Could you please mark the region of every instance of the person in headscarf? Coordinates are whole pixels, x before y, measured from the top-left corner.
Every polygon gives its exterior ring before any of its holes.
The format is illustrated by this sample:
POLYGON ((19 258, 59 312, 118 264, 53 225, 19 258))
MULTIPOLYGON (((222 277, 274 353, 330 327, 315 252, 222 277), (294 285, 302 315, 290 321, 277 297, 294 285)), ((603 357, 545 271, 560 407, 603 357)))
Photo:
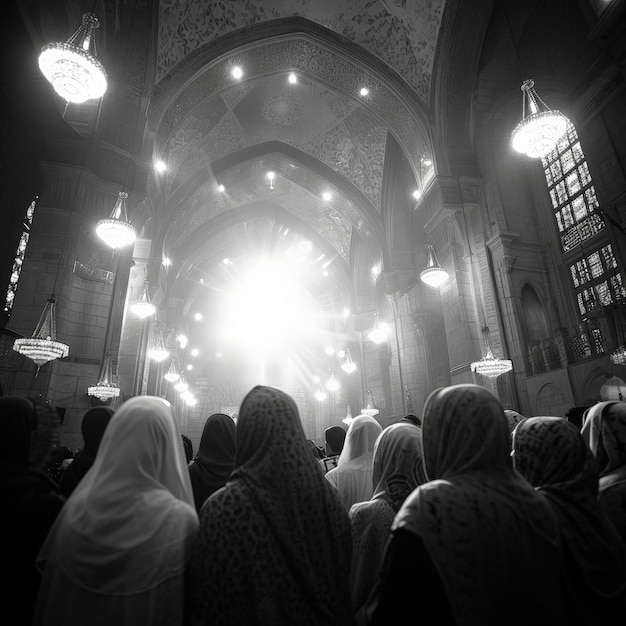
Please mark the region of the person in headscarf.
POLYGON ((596 404, 587 410, 581 432, 597 461, 600 475, 598 497, 599 502, 603 510, 611 519, 626 543, 626 401, 604 401, 596 404))
POLYGON ((59 487, 66 499, 71 494, 79 482, 94 463, 99 446, 106 428, 115 410, 108 406, 101 405, 90 408, 85 412, 81 424, 81 430, 83 438, 83 447, 76 452, 73 460, 65 470, 59 483, 59 487))
POLYGON ((337 425, 326 428, 324 432, 325 442, 325 453, 320 462, 320 465, 325 473, 326 472, 336 467, 340 455, 344 445, 346 434, 346 430, 340 426, 337 425))
POLYGON ((281 390, 266 386, 255 386, 245 397, 240 407, 237 428, 237 447, 234 470, 226 485, 207 499, 202 509, 200 526, 189 569, 188 604, 189 618, 192 625, 218 624, 225 626, 284 624, 303 626, 324 626, 353 624, 353 616, 348 585, 351 553, 350 525, 336 492, 326 481, 309 449, 297 407, 291 396, 281 390))
POLYGON ((539 416, 526 419, 517 426, 513 435, 513 458, 515 468, 547 499, 556 515, 562 539, 564 560, 562 571, 568 615, 568 624, 586 626, 617 626, 623 624, 626 616, 626 547, 614 525, 602 514, 597 501, 599 474, 597 463, 576 425, 560 417, 539 416))
POLYGON ((0 586, 2 613, 12 626, 30 626, 35 602, 41 577, 35 566, 35 558, 65 501, 57 486, 43 471, 56 432, 54 421, 50 413, 42 404, 20 396, 2 396, 0 400, 0 422, 2 429, 3 450, 0 459, 0 477, 3 501, 3 511, 0 517, 0 535, 3 539, 2 560, 3 582, 0 586))
POLYGON ((186 459, 188 463, 194 458, 193 449, 193 444, 190 438, 186 434, 181 434, 181 439, 182 439, 185 452, 186 459))
POLYGON ((369 415, 361 414, 352 419, 347 430, 344 445, 335 468, 328 471, 325 475, 326 480, 336 488, 347 512, 354 503, 369 500, 373 494, 372 472, 373 468, 373 451, 375 442, 382 429, 378 421, 369 415))
POLYGON ((366 600, 377 579, 393 520, 400 507, 408 495, 422 482, 422 449, 421 430, 408 422, 399 422, 386 427, 376 440, 373 455, 373 497, 368 501, 356 503, 349 510, 352 532, 353 548, 350 580, 353 604, 357 613, 366 600))
POLYGON ((216 491, 225 485, 234 467, 236 447, 236 425, 231 417, 222 413, 216 413, 209 416, 205 423, 196 457, 188 464, 196 509, 199 513, 206 499, 216 491))
POLYGON ((34 626, 57 624, 65 626, 100 624, 120 626, 165 624, 175 626, 182 624, 184 616, 184 575, 198 523, 184 450, 179 430, 169 402, 159 397, 138 396, 127 400, 116 410, 105 431, 93 466, 76 487, 55 522, 37 558, 42 577, 33 622, 34 626))
POLYGON ((382 625, 402 623, 403 618, 418 606, 424 615, 436 615, 437 624, 466 626, 505 624, 509 626, 563 623, 563 595, 558 579, 562 561, 560 537, 555 515, 549 504, 514 468, 511 460, 507 420, 501 402, 488 390, 476 384, 458 384, 434 390, 426 400, 422 416, 424 465, 429 481, 417 487, 405 500, 394 520, 379 579, 367 603, 367 623, 382 625), (519 597, 520 589, 529 590, 519 597))

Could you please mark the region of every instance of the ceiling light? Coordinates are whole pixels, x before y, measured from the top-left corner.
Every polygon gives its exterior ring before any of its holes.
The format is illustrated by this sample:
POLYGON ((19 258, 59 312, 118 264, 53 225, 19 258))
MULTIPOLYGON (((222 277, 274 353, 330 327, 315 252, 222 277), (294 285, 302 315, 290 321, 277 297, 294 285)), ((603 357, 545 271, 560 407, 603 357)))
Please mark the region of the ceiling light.
POLYGON ((523 95, 523 115, 522 120, 515 128, 512 133, 512 146, 515 150, 532 158, 542 158, 555 148, 557 142, 567 129, 568 120, 563 114, 556 110, 551 110, 539 96, 534 88, 534 82, 531 78, 522 83, 521 88, 523 95))
POLYGON ((170 382, 175 382, 180 379, 180 374, 176 365, 175 359, 172 359, 168 372, 164 376, 165 379, 170 382))
POLYGON ((223 192, 225 191, 225 186, 223 184, 219 184, 218 187, 218 191, 222 193, 223 192))
POLYGON ((178 381, 174 386, 176 390, 182 393, 188 389, 188 384, 185 379, 183 374, 182 376, 182 373, 178 381))
POLYGON ((292 72, 293 73, 290 73, 288 77, 288 81, 290 84, 294 84, 297 83, 297 78, 296 74, 292 72))
POLYGON ((130 307, 133 313, 139 317, 144 319, 154 314, 157 308, 150 301, 148 290, 148 281, 144 281, 142 293, 138 301, 134 302, 130 307))
POLYGON ((13 350, 30 359, 37 365, 37 370, 46 363, 55 359, 67 357, 69 353, 69 345, 56 341, 55 297, 51 297, 47 302, 31 337, 29 338, 20 338, 16 339, 13 345, 13 350))
POLYGON ((331 372, 331 374, 325 385, 328 390, 332 392, 336 391, 340 388, 340 384, 337 380, 334 374, 334 373, 331 372))
POLYGON ((194 319, 197 321, 201 321, 203 318, 202 314, 199 312, 198 312, 194 314, 194 319))
POLYGON ((99 25, 98 19, 94 13, 84 13, 82 20, 82 24, 66 42, 51 43, 43 47, 38 60, 39 67, 44 76, 52 85, 57 94, 68 102, 81 103, 90 99, 100 98, 107 89, 107 78, 104 68, 96 56, 93 32, 99 25))
POLYGON ((109 352, 103 361, 100 372, 97 385, 88 387, 88 395, 98 398, 100 401, 104 402, 112 398, 120 397, 120 388, 112 382, 112 376, 110 354, 109 352))
POLYGON ((326 191, 322 193, 322 199, 327 202, 331 200, 332 198, 332 194, 328 191, 326 191))
POLYGON ((136 230, 128 220, 125 201, 129 194, 121 190, 109 218, 100 220, 97 225, 96 232, 101 239, 113 249, 124 247, 135 241, 136 237, 136 230))
POLYGON ((368 333, 368 339, 372 341, 377 344, 384 342, 387 338, 389 333, 389 329, 387 323, 380 323, 377 316, 374 325, 372 329, 368 333))
POLYGON ((349 374, 354 372, 357 368, 356 364, 353 362, 349 348, 346 348, 346 358, 345 362, 340 366, 345 372, 349 374))
POLYGON ((198 356, 199 354, 199 349, 195 348, 191 350, 191 355, 194 356, 198 356))
POLYGON ((318 389, 314 395, 315 399, 319 401, 320 402, 324 401, 327 397, 327 395, 324 391, 320 385, 318 389))
POLYGON ((157 173, 162 173, 166 171, 167 167, 165 163, 161 160, 157 160, 154 164, 154 168, 157 173))
POLYGON ((162 332, 159 332, 157 340, 152 348, 148 350, 148 357, 156 362, 160 362, 166 359, 169 355, 169 351, 165 347, 162 332))
POLYGON ((242 68, 238 66, 234 66, 231 70, 231 74, 233 78, 238 79, 242 78, 243 74, 242 68))
POLYGON ((187 364, 186 369, 188 371, 192 371, 194 368, 192 364, 187 364))
POLYGON ((413 196, 416 200, 420 198, 422 194, 421 190, 417 189, 412 194, 413 196))
POLYGON ((431 243, 428 246, 428 258, 427 267, 420 274, 420 279, 426 284, 437 289, 439 287, 448 279, 449 275, 447 271, 440 265, 437 259, 434 247, 431 243))
POLYGON ((365 96, 369 95, 369 89, 365 87, 362 87, 359 92, 361 96, 365 97, 365 96))
POLYGON ((509 372, 513 369, 511 360, 505 359, 495 358, 492 353, 489 338, 489 328, 485 325, 482 330, 486 347, 486 354, 479 361, 471 362, 471 371, 479 374, 488 378, 494 379, 505 373, 509 372))
POLYGON ((183 334, 179 334, 176 338, 182 350, 186 347, 188 342, 188 338, 183 334))
POLYGON ((274 188, 274 184, 275 174, 273 171, 269 171, 268 173, 267 171, 267 177, 270 181, 270 189, 273 190, 274 188))

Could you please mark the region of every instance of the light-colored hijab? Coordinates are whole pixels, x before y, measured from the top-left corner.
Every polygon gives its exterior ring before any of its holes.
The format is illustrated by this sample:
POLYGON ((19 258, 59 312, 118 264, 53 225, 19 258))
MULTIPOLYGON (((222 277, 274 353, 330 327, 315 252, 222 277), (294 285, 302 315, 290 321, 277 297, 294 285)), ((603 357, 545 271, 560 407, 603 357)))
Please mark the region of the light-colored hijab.
MULTIPOLYGON (((182 439, 170 405, 165 399, 149 396, 138 396, 125 401, 112 417, 105 431, 94 463, 67 501, 38 556, 37 563, 41 570, 49 558, 54 558, 66 575, 83 588, 105 594, 132 594, 151 589, 167 578, 182 571, 185 563, 171 563, 164 556, 170 547, 163 537, 154 540, 173 507, 182 503, 195 511, 193 496, 182 439)), ((172 544, 182 541, 177 535, 170 538, 172 544)))

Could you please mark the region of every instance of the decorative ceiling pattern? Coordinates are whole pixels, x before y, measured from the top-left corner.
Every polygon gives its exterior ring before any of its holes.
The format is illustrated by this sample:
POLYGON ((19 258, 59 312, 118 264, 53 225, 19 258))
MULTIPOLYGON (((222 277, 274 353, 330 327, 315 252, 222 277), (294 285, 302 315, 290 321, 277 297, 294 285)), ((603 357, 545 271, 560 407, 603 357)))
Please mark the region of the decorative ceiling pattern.
POLYGON ((192 0, 160 0, 157 63, 157 82, 161 79, 188 55, 201 47, 230 32, 269 20, 293 16, 304 17, 349 39, 380 59, 401 76, 424 101, 428 102, 434 56, 445 0, 422 0, 411 2, 404 0, 351 0, 340 2, 333 0, 274 0, 270 3, 262 0, 222 0, 210 2, 199 2, 192 0))

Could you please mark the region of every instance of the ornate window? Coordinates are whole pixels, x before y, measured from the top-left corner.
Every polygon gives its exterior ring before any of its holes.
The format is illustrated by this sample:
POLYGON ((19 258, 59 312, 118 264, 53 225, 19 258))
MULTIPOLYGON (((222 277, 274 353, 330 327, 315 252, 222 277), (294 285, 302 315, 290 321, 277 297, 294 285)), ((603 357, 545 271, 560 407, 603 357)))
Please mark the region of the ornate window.
MULTIPOLYGON (((559 233, 562 253, 568 253, 605 230, 605 221, 599 204, 585 157, 574 125, 570 123, 566 133, 559 141, 556 148, 542 160, 545 175, 559 233)), ((579 313, 583 318, 595 307, 608 305, 626 297, 626 292, 611 244, 604 242, 596 242, 596 250, 592 245, 568 268, 576 294, 579 313)))
POLYGON ((31 202, 28 208, 22 226, 23 230, 18 245, 6 294, 4 309, 5 312, 10 312, 13 306, 15 296, 22 267, 29 238, 34 213, 36 204, 36 199, 31 202))

